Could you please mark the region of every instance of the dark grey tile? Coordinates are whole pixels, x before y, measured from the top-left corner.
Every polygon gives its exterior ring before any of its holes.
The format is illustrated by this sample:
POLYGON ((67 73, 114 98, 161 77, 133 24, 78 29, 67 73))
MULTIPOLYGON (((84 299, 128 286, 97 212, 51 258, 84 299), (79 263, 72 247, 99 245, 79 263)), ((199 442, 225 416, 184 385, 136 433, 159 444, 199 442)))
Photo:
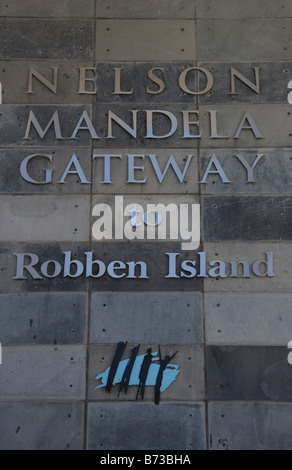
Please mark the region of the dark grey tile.
POLYGON ((199 102, 203 104, 226 103, 236 103, 240 102, 253 103, 272 103, 287 102, 287 87, 292 68, 291 62, 277 62, 273 63, 269 62, 235 62, 221 63, 215 62, 213 63, 199 63, 199 67, 208 70, 212 75, 214 79, 214 84, 210 92, 199 96, 199 102), (232 68, 250 82, 248 86, 242 79, 238 78, 238 74, 234 80, 234 90, 232 90, 231 82, 232 72, 232 68), (252 84, 258 92, 257 87, 259 88, 259 94, 252 88, 252 84), (257 79, 257 72, 258 74, 258 82, 257 79))
POLYGON ((91 184, 82 184, 78 174, 68 174, 67 171, 75 171, 76 167, 67 168, 74 154, 75 154, 82 169, 85 178, 90 181, 92 155, 89 149, 79 149, 74 151, 69 149, 65 150, 60 148, 27 148, 26 150, 4 149, 0 149, 0 164, 1 168, 0 177, 0 193, 7 194, 39 194, 46 193, 58 195, 67 194, 90 194, 91 190, 91 184), (65 184, 61 184, 60 181, 64 176, 66 172, 65 184), (21 166, 25 167, 27 175, 21 170, 21 166), (27 176, 32 179, 35 183, 27 181, 27 176), (26 165, 25 160, 31 156, 26 165), (47 180, 49 184, 41 184, 47 180))
MULTIPOLYGON (((97 65, 97 81, 96 79, 98 93, 96 99, 97 103, 113 103, 117 104, 142 103, 153 104, 162 103, 183 103, 196 104, 196 96, 186 93, 180 88, 179 81, 180 76, 185 69, 193 68, 196 64, 186 62, 182 63, 148 62, 114 62, 110 63, 100 62, 97 65), (120 89, 115 87, 115 76, 120 84, 120 89), (154 75, 153 79, 149 78, 149 73, 154 69, 152 73, 154 75), (114 94, 115 91, 121 91, 127 94, 114 94), (158 94, 153 94, 158 91, 162 91, 158 94), (121 69, 121 71, 116 71, 113 69, 121 69), (150 92, 147 92, 148 88, 150 92)), ((190 91, 196 91, 194 84, 194 72, 188 72, 186 79, 186 84, 190 91)))
POLYGON ((93 44, 94 22, 90 20, 76 20, 60 19, 56 20, 38 19, 9 19, 5 18, 0 20, 0 44, 1 42, 0 55, 0 59, 60 59, 64 60, 73 58, 78 59, 93 59, 93 44))
POLYGON ((63 293, 57 294, 49 293, 45 294, 0 295, 0 319, 1 341, 2 345, 33 344, 75 344, 86 342, 87 322, 87 298, 86 294, 80 293, 63 293))
POLYGON ((288 352, 287 347, 249 347, 207 346, 207 378, 208 398, 211 400, 230 400, 277 401, 287 401, 291 400, 292 388, 292 367, 288 363, 288 352))
POLYGON ((204 231, 204 240, 208 241, 223 240, 243 240, 247 241, 252 240, 292 240, 292 235, 291 221, 292 215, 292 198, 288 196, 244 197, 221 197, 223 196, 213 197, 203 197, 204 231))
POLYGON ((76 140, 71 138, 76 127, 84 110, 90 115, 90 106, 58 105, 34 105, 30 106, 26 105, 1 105, 0 122, 0 127, 1 147, 25 147, 44 146, 48 147, 57 146, 72 146, 76 147, 83 146, 83 147, 90 146, 90 135, 88 131, 80 131, 76 140), (33 123, 29 127, 30 112, 33 112, 34 117, 41 128, 41 132, 46 134, 42 138, 37 131, 33 123), (45 132, 48 125, 56 112, 56 127, 52 124, 50 128, 45 132), (58 126, 60 126, 60 133, 62 139, 58 138, 58 126))

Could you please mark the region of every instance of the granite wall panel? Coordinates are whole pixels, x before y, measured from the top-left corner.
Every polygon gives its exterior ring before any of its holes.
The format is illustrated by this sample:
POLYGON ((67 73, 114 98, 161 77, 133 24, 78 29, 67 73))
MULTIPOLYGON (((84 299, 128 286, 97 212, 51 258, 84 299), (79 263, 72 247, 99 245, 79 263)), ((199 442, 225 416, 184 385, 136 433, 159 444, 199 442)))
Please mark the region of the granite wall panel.
POLYGON ((85 396, 85 379, 86 347, 79 345, 72 345, 62 346, 7 346, 3 347, 1 373, 0 380, 1 386, 0 401, 25 400, 84 400, 85 396))
POLYGON ((54 146, 61 147, 69 145, 75 147, 81 146, 86 147, 90 146, 90 135, 88 131, 81 131, 75 138, 71 138, 85 110, 90 117, 90 106, 74 106, 66 105, 46 106, 36 105, 32 106, 16 105, 2 105, 0 115, 0 127, 1 147, 25 147, 42 146, 50 147, 54 146))
POLYGON ((204 238, 206 241, 241 240, 245 241, 276 240, 290 241, 292 236, 292 231, 290 222, 292 214, 292 200, 289 196, 254 197, 204 197, 203 207, 204 217, 204 238))
POLYGON ((273 252, 273 257, 274 277, 254 277, 252 271, 250 279, 243 277, 243 271, 239 271, 239 278, 206 278, 204 284, 204 288, 206 292, 230 292, 279 293, 291 293, 291 280, 289 275, 291 263, 291 244, 279 242, 262 243, 258 242, 225 242, 223 243, 204 243, 204 248, 208 254, 207 261, 217 260, 223 260, 228 262, 226 271, 229 275, 231 271, 230 261, 244 261, 248 263, 251 269, 254 261, 267 260, 266 252, 273 252))
POLYGON ((93 59, 93 43, 94 23, 92 20, 60 19, 22 19, 16 18, 12 19, 4 18, 0 20, 0 40, 1 44, 0 55, 0 59, 59 59, 64 60, 73 58, 81 60, 88 60, 93 59))
POLYGON ((281 346, 288 345, 291 339, 291 306, 292 298, 291 294, 250 294, 246 293, 242 294, 223 294, 219 293, 206 294, 205 299, 206 329, 207 342, 210 344, 236 345, 250 345, 281 346))
POLYGON ((197 293, 178 293, 174 292, 164 293, 148 292, 150 293, 101 293, 92 295, 91 320, 91 343, 106 343, 119 342, 123 333, 121 325, 131 324, 131 330, 125 329, 126 337, 129 342, 146 343, 153 342, 162 343, 201 343, 203 339, 202 316, 202 304, 201 295, 197 293))
POLYGON ((228 401, 246 400, 255 401, 290 401, 292 390, 292 369, 287 360, 288 355, 287 351, 287 347, 255 347, 207 346, 207 353, 208 395, 209 400, 228 401))
MULTIPOLYGON (((82 80, 80 68, 94 68, 96 64, 92 61, 84 60, 82 56, 78 61, 73 58, 64 60, 63 58, 48 60, 1 60, 0 75, 0 80, 2 84, 2 102, 6 104, 45 104, 88 104, 92 103, 92 94, 79 93, 82 80), (41 79, 36 76, 36 73, 41 75, 41 79), (43 84, 46 79, 49 83, 43 84), (55 73, 54 69, 57 69, 55 73)), ((93 85, 88 84, 85 91, 94 91, 93 85)))
POLYGON ((53 1, 49 2, 43 0, 39 0, 36 2, 33 0, 27 0, 24 2, 21 0, 7 0, 0 5, 0 17, 22 17, 51 18, 68 18, 72 17, 77 18, 84 17, 91 18, 94 14, 94 4, 95 0, 63 0, 62 3, 53 1))
POLYGON ((0 150, 0 163, 1 167, 0 180, 0 194, 26 195, 31 194, 36 195, 46 193, 60 196, 66 194, 90 194, 91 190, 91 175, 92 157, 90 149, 79 148, 76 150, 57 148, 33 148, 21 149, 17 150, 12 148, 0 150), (88 184, 83 182, 88 180, 88 184), (72 165, 68 167, 71 161, 72 165), (78 162, 80 166, 77 169, 78 162))
POLYGON ((189 20, 169 20, 165 19, 149 20, 137 20, 133 21, 125 19, 121 20, 111 19, 97 20, 96 45, 96 55, 95 57, 97 61, 150 61, 195 60, 195 26, 193 21, 189 20))
POLYGON ((292 446, 291 437, 291 404, 263 403, 246 403, 234 402, 222 403, 218 402, 209 404, 210 440, 210 448, 214 450, 290 450, 292 446))
POLYGON ((0 237, 0 241, 20 242, 24 240, 30 240, 30 242, 67 241, 88 241, 89 235, 88 223, 89 215, 89 197, 85 196, 39 196, 37 199, 33 196, 0 196, 0 215, 3 224, 0 237))
POLYGON ((0 413, 2 425, 0 432, 0 446, 1 450, 76 450, 83 450, 83 445, 84 404, 78 402, 62 403, 44 402, 40 403, 34 402, 19 403, 11 402, 0 402, 0 413))
POLYGON ((246 0, 243 5, 239 0, 224 0, 219 3, 215 0, 197 0, 197 18, 216 18, 221 19, 236 18, 240 19, 263 18, 292 17, 292 7, 289 0, 284 0, 280 2, 282 4, 277 3, 272 0, 258 0, 255 2, 252 0, 246 0))
POLYGON ((233 194, 257 195, 262 194, 281 194, 285 193, 290 194, 292 187, 290 173, 291 173, 292 155, 289 148, 285 149, 258 148, 252 149, 220 149, 205 149, 200 152, 201 168, 201 174, 200 179, 202 182, 205 176, 206 183, 200 184, 202 194, 224 195, 233 194), (217 168, 213 165, 209 168, 211 158, 215 156, 217 168), (212 171, 216 173, 209 173, 209 170, 212 171))
POLYGON ((131 0, 126 0, 123 4, 117 3, 113 0, 96 0, 96 4, 97 8, 96 12, 97 18, 115 18, 120 19, 124 18, 139 19, 165 19, 169 18, 178 19, 193 19, 195 14, 195 4, 193 0, 148 0, 147 3, 141 2, 131 2, 131 0))
POLYGON ((278 61, 289 60, 289 45, 291 42, 291 18, 248 18, 243 21, 240 19, 197 19, 197 35, 200 39, 197 45, 197 56, 198 60, 226 61, 278 61))
POLYGON ((128 194, 138 195, 163 194, 171 195, 175 202, 176 195, 187 194, 199 194, 199 188, 198 182, 199 160, 197 150, 192 147, 188 149, 168 149, 160 148, 146 149, 142 148, 130 149, 96 149, 94 154, 105 155, 118 155, 122 158, 111 159, 110 175, 112 184, 108 183, 104 184, 105 179, 105 172, 104 157, 95 157, 93 164, 93 194, 115 194, 119 195, 128 194), (134 158, 138 166, 144 169, 139 172, 134 171, 138 180, 142 180, 146 179, 145 183, 128 183, 129 179, 129 170, 131 167, 130 158, 134 158), (128 157, 128 155, 142 155, 142 157, 128 157), (154 166, 151 159, 154 154, 155 158, 154 166), (172 164, 176 165, 174 170, 172 164), (192 156, 190 160, 188 156, 192 156), (170 165, 167 170, 168 163, 170 165))
POLYGON ((86 342, 87 324, 87 295, 84 293, 63 293, 29 294, 28 293, 15 295, 11 294, 4 295, 0 295, 0 318, 1 340, 3 345, 48 344, 83 344, 86 342))
POLYGON ((205 412, 203 403, 180 403, 164 404, 158 407, 153 404, 135 404, 129 403, 117 404, 106 404, 89 403, 88 435, 88 450, 133 450, 137 449, 144 450, 205 450, 206 444, 204 436, 205 428, 205 412), (177 435, 174 442, 171 436, 174 427, 177 435))

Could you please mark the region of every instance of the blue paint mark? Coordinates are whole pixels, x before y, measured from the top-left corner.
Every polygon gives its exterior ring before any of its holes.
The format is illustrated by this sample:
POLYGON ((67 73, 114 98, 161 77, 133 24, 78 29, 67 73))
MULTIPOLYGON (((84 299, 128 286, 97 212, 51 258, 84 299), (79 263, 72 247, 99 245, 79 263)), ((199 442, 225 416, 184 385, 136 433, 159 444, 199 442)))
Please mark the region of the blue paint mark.
MULTIPOLYGON (((163 377, 162 384, 160 390, 161 393, 165 391, 175 380, 180 371, 178 365, 172 364, 168 364, 168 365, 164 372, 163 377)), ((144 359, 146 355, 141 355, 136 358, 133 368, 129 383, 130 386, 139 386, 139 376, 142 364, 144 359)), ((152 363, 149 370, 146 382, 146 386, 155 386, 158 373, 160 368, 160 364, 152 363)), ((121 383, 123 375, 129 360, 127 359, 120 362, 114 379, 113 384, 114 385, 121 383)), ((106 371, 98 375, 94 380, 101 380, 102 384, 94 388, 97 389, 95 390, 106 387, 107 382, 110 369, 110 366, 106 371)), ((153 357, 153 361, 159 361, 159 357, 153 357)), ((157 356, 159 352, 154 352, 151 356, 157 356)))

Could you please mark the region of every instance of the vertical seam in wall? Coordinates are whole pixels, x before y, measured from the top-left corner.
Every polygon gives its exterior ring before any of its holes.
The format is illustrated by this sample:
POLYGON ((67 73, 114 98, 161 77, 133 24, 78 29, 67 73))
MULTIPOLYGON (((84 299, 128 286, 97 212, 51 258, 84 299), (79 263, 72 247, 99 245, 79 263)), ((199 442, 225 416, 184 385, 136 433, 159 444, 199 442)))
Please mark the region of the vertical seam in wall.
MULTIPOLYGON (((207 354, 206 331, 205 304, 205 280, 203 277, 202 284, 202 316, 203 338, 204 362, 204 375, 205 397, 204 404, 205 402, 205 431, 206 449, 209 450, 209 425, 208 406, 207 395, 208 397, 207 382, 207 354)), ((198 0, 194 0, 195 4, 195 20, 194 18, 195 26, 195 54, 196 66, 199 66, 197 35, 198 17, 198 0)), ((201 209, 201 244, 204 252, 203 225, 203 209, 202 186, 198 183, 198 192, 201 209)), ((199 137, 198 142, 197 150, 198 158, 198 178, 200 182, 201 170, 201 142, 199 137)), ((197 97, 197 109, 199 112, 199 123, 200 121, 200 99, 198 94, 197 97)), ((199 85, 199 72, 197 75, 197 81, 199 85)), ((198 89, 199 92, 199 86, 198 89)))
MULTIPOLYGON (((92 288, 92 281, 88 278, 87 285, 87 299, 88 303, 87 308, 87 331, 86 354, 85 398, 84 415, 84 436, 83 449, 87 451, 87 441, 88 419, 88 401, 89 367, 89 356, 90 340, 91 318, 91 310, 92 288)), ((90 194, 90 211, 88 224, 89 236, 88 242, 89 250, 92 251, 91 228, 91 217, 93 202, 93 188, 94 182, 93 178, 94 174, 93 165, 94 141, 91 138, 90 155, 90 179, 91 183, 90 194)), ((92 62, 94 68, 96 64, 96 48, 97 12, 97 8, 96 1, 94 0, 93 34, 93 42, 92 46, 93 54, 92 62)), ((94 117, 95 107, 95 96, 93 93, 91 102, 92 110, 92 114, 91 118, 93 122, 94 117)))

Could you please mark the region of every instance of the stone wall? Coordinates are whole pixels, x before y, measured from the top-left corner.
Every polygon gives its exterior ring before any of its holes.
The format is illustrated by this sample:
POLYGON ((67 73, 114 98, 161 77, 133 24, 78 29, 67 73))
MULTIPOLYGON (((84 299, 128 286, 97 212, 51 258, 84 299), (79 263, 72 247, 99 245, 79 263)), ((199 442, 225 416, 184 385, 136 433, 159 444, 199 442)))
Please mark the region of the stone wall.
MULTIPOLYGON (((287 101, 287 86, 292 77, 291 52, 292 32, 292 4, 287 0, 220 0, 60 0, 4 0, 0 6, 0 80, 3 92, 0 108, 0 341, 2 345, 2 364, 0 368, 0 449, 192 450, 201 449, 292 449, 292 368, 288 363, 288 344, 292 337, 291 249, 292 231, 291 162, 292 110, 287 101), (197 251, 182 251, 180 242, 114 240, 98 242, 91 237, 93 207, 100 203, 112 203, 119 194, 128 201, 194 203, 201 205, 201 244, 197 251), (137 386, 119 395, 117 386, 108 394, 104 388, 96 390, 96 376, 111 366, 118 342, 129 341, 123 359, 130 358, 131 349, 140 344, 140 355, 150 349, 172 357, 181 372, 163 394, 159 405, 154 405, 154 386, 146 387, 145 398, 136 400, 137 386), (273 253, 273 273, 262 263, 257 274, 230 276, 230 272, 217 271, 213 276, 168 276, 168 253, 178 253, 178 261, 199 260, 199 253, 206 253, 208 263, 244 261, 250 266, 273 253), (74 275, 73 262, 84 262, 84 253, 92 253, 107 265, 116 260, 147 263, 149 278, 116 278, 107 274, 99 278, 74 275), (178 130, 167 138, 147 139, 145 110, 164 110, 178 117, 178 130), (162 170, 172 154, 183 171, 188 154, 193 156, 187 173, 181 183, 171 170, 160 184, 148 156, 156 154, 162 170), (109 109, 131 126, 132 111, 137 109, 139 130, 136 140, 117 123, 112 124, 115 138, 107 138, 107 114, 109 109), (32 110, 43 130, 57 109, 61 125, 62 141, 51 128, 42 139, 32 125, 25 140, 29 115, 32 110), (17 274, 17 254, 37 254, 39 279, 26 272, 23 280, 17 274), (178 84, 179 77, 185 69, 197 67, 197 93, 185 93, 178 84), (71 270, 66 277, 41 266, 51 259, 62 265, 65 252, 70 252, 71 270), (111 163, 112 184, 103 183, 105 171, 103 158, 91 158, 96 154, 122 155, 111 163), (84 121, 75 139, 71 138, 83 111, 93 120, 98 139, 93 139, 84 121), (158 94, 144 92, 147 86, 157 93, 160 84, 148 80, 148 70, 157 68, 155 76, 166 82, 165 91, 158 94), (128 155, 144 155, 131 166, 138 181, 148 177, 145 183, 129 183, 128 155), (43 182, 51 175, 49 184, 38 184, 25 180, 21 165, 28 155, 39 155, 26 166, 32 181, 43 182), (121 93, 114 94, 114 69, 121 69, 121 93), (74 165, 62 184, 62 178, 74 153, 83 171, 74 165), (202 93, 207 80, 202 69, 210 71, 215 81, 207 93, 202 93), (185 129, 182 110, 193 138, 182 138, 185 129), (246 78, 233 77, 236 89, 232 92, 232 68, 246 78), (49 84, 28 73, 33 69, 46 78, 49 84), (84 90, 80 90, 81 70, 85 70, 84 90), (256 69, 260 76, 260 90, 256 91, 256 69), (55 72, 58 79, 57 90, 52 90, 55 72), (264 155, 252 171, 257 155, 264 155), (208 166, 213 155, 216 163, 208 166)), ((155 131, 166 136, 170 124, 161 118, 155 131)), ((195 89, 189 73, 186 85, 191 92, 195 89)))

